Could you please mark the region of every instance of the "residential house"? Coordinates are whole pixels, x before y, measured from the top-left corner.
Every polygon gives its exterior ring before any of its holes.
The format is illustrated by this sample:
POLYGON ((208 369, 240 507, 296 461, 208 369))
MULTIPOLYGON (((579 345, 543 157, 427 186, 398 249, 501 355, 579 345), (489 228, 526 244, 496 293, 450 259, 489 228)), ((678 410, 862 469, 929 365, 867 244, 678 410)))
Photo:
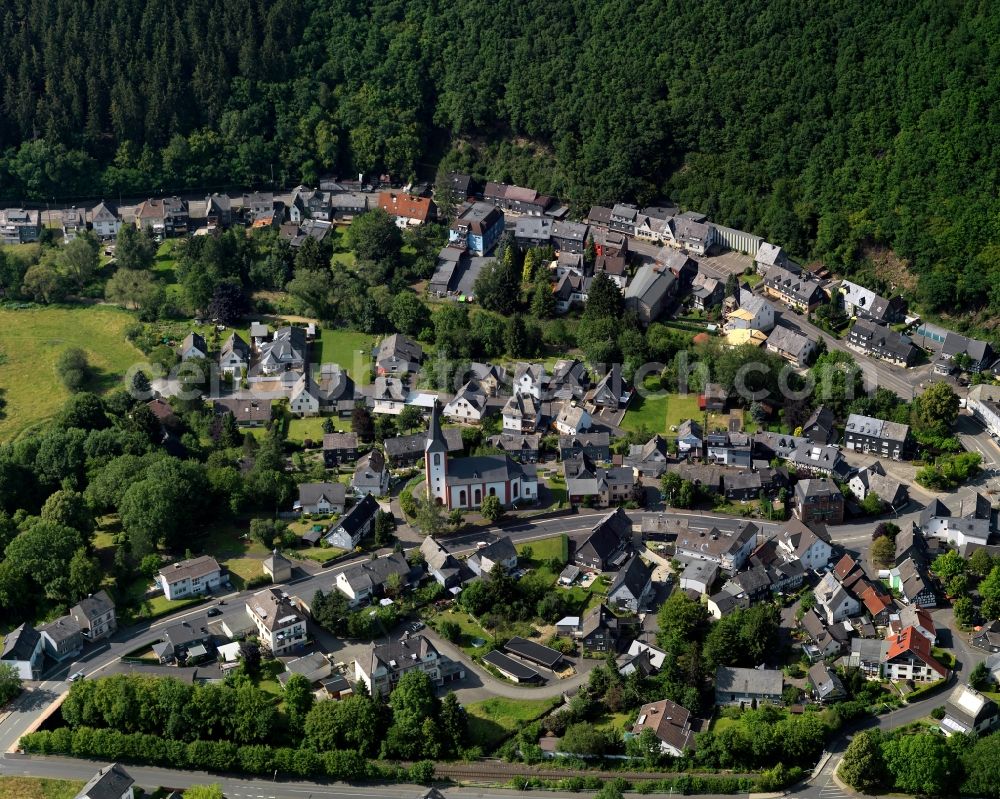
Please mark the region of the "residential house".
POLYGON ((467 559, 467 566, 478 576, 489 576, 497 566, 501 567, 508 574, 517 569, 518 559, 516 550, 509 536, 504 536, 478 549, 467 559))
POLYGON ((840 294, 846 314, 859 318, 869 319, 880 324, 886 325, 903 321, 906 311, 906 301, 899 295, 894 296, 890 299, 886 299, 867 288, 847 280, 842 280, 839 286, 840 294))
POLYGON ((431 642, 424 635, 405 636, 401 639, 392 640, 385 644, 371 644, 371 654, 367 657, 360 657, 355 660, 355 681, 364 684, 370 694, 388 697, 403 675, 414 670, 424 671, 434 685, 442 685, 444 681, 442 675, 442 665, 447 659, 440 655, 431 642))
POLYGON ((488 439, 489 446, 499 449, 512 459, 522 464, 538 462, 539 454, 541 438, 541 434, 526 434, 505 432, 488 439))
POLYGON ((834 481, 826 478, 802 479, 795 485, 794 502, 794 509, 796 517, 807 524, 818 522, 826 524, 840 524, 844 519, 844 496, 834 481))
POLYGON ((644 563, 637 555, 633 555, 618 572, 608 591, 608 601, 619 609, 636 613, 647 609, 655 593, 652 581, 653 568, 644 563))
POLYGON ((557 431, 562 435, 573 436, 584 432, 592 426, 592 417, 585 407, 574 402, 570 402, 563 405, 553 423, 557 431))
POLYGON ((856 615, 860 612, 860 603, 837 579, 833 572, 826 572, 814 590, 817 611, 829 626, 856 615))
POLYGON ((923 536, 917 529, 916 525, 903 525, 895 540, 895 558, 894 563, 898 565, 908 558, 912 558, 917 562, 925 562, 927 551, 926 542, 923 536))
POLYGON ((755 565, 745 571, 740 572, 732 576, 723 586, 723 590, 735 596, 745 597, 747 606, 752 605, 771 598, 771 586, 767 568, 762 565, 755 565))
POLYGON ((667 463, 669 455, 667 443, 659 434, 655 434, 646 444, 636 444, 630 445, 629 452, 623 459, 623 465, 632 469, 638 473, 640 477, 647 477, 658 479, 663 475, 667 468, 667 463))
POLYGON ((529 216, 542 216, 553 204, 554 198, 546 195, 542 195, 533 189, 499 183, 488 182, 483 193, 484 200, 491 202, 506 210, 529 216))
POLYGON ((784 455, 782 459, 794 466, 799 477, 810 476, 828 477, 833 476, 841 480, 846 480, 854 469, 844 458, 839 448, 833 445, 820 446, 804 443, 784 455))
POLYGON ((84 641, 81 627, 70 614, 58 618, 46 624, 39 628, 45 654, 57 661, 61 662, 69 658, 78 656, 82 652, 84 641))
POLYGON ((972 373, 977 373, 987 370, 993 363, 996 358, 995 354, 989 342, 972 339, 949 330, 942 346, 938 361, 935 362, 935 371, 940 374, 946 374, 956 368, 972 373))
POLYGON ((514 227, 514 240, 522 249, 549 246, 551 237, 552 220, 547 218, 529 216, 516 219, 514 227))
POLYGON ((75 207, 67 209, 63 209, 59 214, 64 243, 68 243, 77 237, 77 235, 86 230, 85 214, 83 210, 75 207))
POLYGON ((103 201, 89 211, 89 215, 93 231, 98 238, 103 240, 112 239, 116 237, 121 227, 121 221, 116 212, 103 201))
POLYGON ((919 607, 934 607, 936 603, 936 597, 925 574, 923 567, 911 559, 906 559, 897 566, 890 570, 889 583, 891 588, 899 591, 904 602, 919 607))
POLYGON ((403 334, 393 334, 383 339, 379 346, 375 359, 377 375, 382 376, 399 376, 418 371, 423 357, 423 351, 419 344, 403 334))
POLYGON ((195 332, 191 332, 186 336, 181 345, 179 352, 180 358, 184 361, 192 359, 203 359, 207 358, 208 348, 204 338, 199 334, 195 332))
POLYGON ((593 278, 579 276, 571 274, 566 274, 559 278, 553 291, 556 312, 563 314, 567 313, 575 306, 584 306, 589 298, 589 289, 593 278))
POLYGON ((368 195, 360 192, 343 192, 330 195, 330 215, 335 222, 349 223, 357 216, 367 212, 369 208, 368 195))
POLYGON ((573 556, 573 563, 583 569, 599 572, 607 571, 620 566, 625 562, 632 547, 632 522, 623 509, 619 507, 605 515, 591 530, 590 534, 576 549, 573 556))
MULTIPOLYGON (((276 329, 270 341, 261 341, 258 348, 258 360, 251 366, 250 381, 255 382, 270 379, 291 372, 304 373, 307 348, 305 331, 302 327, 287 326, 276 329)), ((297 375, 291 381, 297 380, 297 375)))
POLYGON ((941 731, 948 737, 954 734, 970 735, 980 735, 988 733, 1000 723, 1000 715, 996 702, 967 685, 957 685, 952 691, 945 705, 945 715, 940 724, 941 731))
POLYGON ((889 646, 888 642, 876 639, 854 638, 851 642, 851 653, 848 659, 849 667, 859 669, 868 680, 880 679, 882 675, 882 664, 886 656, 889 646))
POLYGON ((568 496, 570 504, 583 504, 587 503, 603 508, 618 504, 636 500, 635 472, 629 467, 610 467, 597 466, 583 453, 563 461, 568 496))
POLYGON ((574 636, 579 639, 582 646, 587 652, 616 652, 618 643, 620 630, 619 620, 605 604, 601 603, 588 611, 582 620, 578 619, 579 627, 574 636))
POLYGON ((887 476, 880 462, 876 462, 860 470, 850 479, 849 484, 850 489, 859 500, 864 501, 871 494, 878 496, 887 507, 898 509, 906 505, 909 499, 907 486, 887 476))
POLYGON ((930 681, 947 678, 948 671, 931 655, 931 646, 925 637, 912 628, 907 628, 887 642, 888 648, 882 664, 882 673, 885 678, 894 681, 910 680, 917 681, 930 681))
POLYGON ((830 560, 832 553, 831 545, 825 534, 822 536, 812 530, 801 521, 793 518, 783 524, 782 528, 777 537, 777 547, 780 553, 787 559, 795 558, 802 562, 803 566, 807 569, 815 571, 827 564, 830 560))
POLYGON ((872 623, 877 626, 882 627, 888 626, 891 614, 895 611, 895 606, 890 595, 881 590, 874 584, 870 584, 860 593, 860 602, 868 614, 872 623))
POLYGON ((601 206, 592 206, 587 217, 587 221, 591 229, 591 233, 596 239, 596 235, 601 232, 606 232, 610 229, 611 213, 612 209, 601 206))
POLYGON ((420 546, 420 551, 423 555, 426 568, 429 575, 445 589, 450 589, 461 585, 472 573, 464 563, 453 556, 447 549, 431 536, 426 536, 420 546))
POLYGON ((262 192, 256 191, 250 194, 243 194, 242 201, 243 212, 249 225, 256 221, 263 219, 270 219, 274 216, 275 206, 274 195, 270 192, 262 192))
POLYGON ((346 486, 339 482, 312 482, 298 484, 298 499, 294 505, 294 510, 306 514, 340 514, 344 512, 346 493, 346 486))
POLYGON ((689 419, 681 422, 677 431, 677 447, 679 453, 693 453, 697 455, 701 453, 703 442, 703 438, 700 425, 694 420, 689 419))
POLYGON ((908 453, 910 439, 909 426, 857 414, 850 414, 845 428, 844 447, 849 450, 877 454, 897 460, 905 458, 908 453))
POLYGON ((899 626, 898 632, 910 626, 926 638, 932 646, 937 643, 936 626, 930 613, 925 609, 915 605, 908 605, 898 610, 899 626))
POLYGON ((11 666, 22 680, 40 680, 44 658, 44 643, 41 634, 33 627, 25 622, 4 636, 2 652, 0 650, 0 664, 11 666))
POLYGON ((631 736, 638 736, 646 729, 651 730, 659 741, 661 752, 674 757, 680 757, 694 749, 696 744, 695 733, 700 727, 693 726, 691 714, 688 710, 668 699, 645 704, 639 709, 639 714, 631 731, 631 736))
POLYGON ((410 567, 401 553, 392 554, 356 564, 338 574, 334 586, 346 596, 351 607, 356 607, 383 595, 391 582, 398 579, 402 588, 409 584, 410 567))
MULTIPOLYGON (((690 287, 700 270, 698 263, 686 253, 665 245, 658 252, 654 260, 654 265, 670 272, 674 277, 680 290, 690 287)), ((709 274, 711 278, 719 275, 709 274)))
POLYGON ((134 799, 134 780, 123 767, 116 763, 101 768, 93 777, 91 777, 76 796, 75 799, 134 799))
POLYGON ((232 414, 238 425, 244 427, 258 428, 264 426, 271 421, 273 409, 273 400, 241 399, 235 398, 213 399, 214 412, 218 415, 232 414))
POLYGON ((706 460, 711 463, 737 468, 747 469, 751 468, 752 452, 749 436, 742 433, 729 433, 724 430, 718 430, 708 434, 705 439, 706 447, 706 460))
POLYGON ((301 374, 295 382, 289 396, 289 411, 294 415, 301 417, 317 416, 320 411, 320 402, 319 393, 314 382, 308 378, 305 374, 301 374))
POLYGON ((330 546, 349 551, 357 547, 361 540, 374 532, 374 522, 380 507, 375 498, 370 495, 366 495, 345 514, 328 528, 324 538, 330 546))
POLYGON ((551 244, 560 252, 565 252, 581 254, 584 252, 588 229, 587 224, 561 220, 557 220, 552 223, 551 234, 551 244))
POLYGON ((504 431, 511 431, 519 433, 532 433, 538 428, 541 418, 541 403, 529 394, 514 393, 507 401, 502 410, 503 427, 504 431))
POLYGON ((202 556, 180 561, 159 570, 157 581, 167 600, 172 600, 199 595, 213 591, 222 583, 222 573, 218 562, 212 556, 202 556))
POLYGON ((925 537, 934 537, 960 549, 970 544, 986 545, 993 530, 993 513, 990 501, 977 491, 972 501, 961 498, 957 514, 938 499, 930 500, 921 513, 918 525, 925 537))
POLYGON ((518 363, 515 370, 513 389, 515 395, 527 395, 537 401, 541 401, 546 381, 546 375, 542 364, 534 363, 518 363))
POLYGON ((553 366, 552 373, 545 386, 546 396, 550 401, 569 403, 582 401, 587 393, 591 386, 591 381, 585 365, 580 359, 559 359, 553 366))
POLYGON ((968 392, 967 401, 967 407, 970 412, 986 429, 992 436, 1000 438, 1000 387, 984 383, 970 387, 968 392))
POLYGON ((407 403, 408 393, 401 379, 394 377, 379 376, 375 378, 372 392, 373 412, 395 415, 400 414, 407 403))
POLYGON ((488 396, 486 392, 476 380, 470 380, 463 385, 453 399, 446 404, 443 409, 444 415, 455 421, 468 423, 481 421, 486 411, 488 396))
POLYGON ((437 211, 434 202, 428 198, 415 196, 404 192, 390 191, 383 191, 378 194, 377 205, 395 219, 397 226, 403 228, 422 225, 434 219, 437 211))
POLYGON ((908 367, 914 365, 919 357, 919 349, 908 336, 866 319, 858 319, 853 324, 847 335, 847 346, 853 350, 894 364, 908 367))
POLYGON ((341 464, 350 464, 355 462, 358 456, 358 434, 353 432, 336 432, 323 434, 322 449, 325 467, 329 469, 335 468, 341 464))
POLYGON ((764 298, 753 293, 749 290, 741 287, 738 301, 728 302, 724 310, 725 323, 724 327, 725 331, 744 330, 754 330, 766 333, 770 332, 775 326, 775 307, 764 298))
POLYGON ((691 218, 683 214, 669 219, 664 229, 665 241, 670 245, 700 255, 704 255, 716 241, 717 235, 716 229, 712 225, 698 219, 701 215, 691 218))
POLYGON ((279 589, 273 587, 253 594, 246 602, 246 610, 249 617, 254 624, 261 644, 276 657, 287 654, 303 645, 307 637, 307 626, 306 617, 298 607, 294 605, 288 596, 279 589))
POLYGON ((238 381, 248 371, 250 362, 250 346, 234 331, 226 340, 222 347, 219 357, 219 363, 220 371, 234 381, 238 381))
POLYGON ((811 443, 823 446, 830 444, 836 432, 835 415, 826 405, 820 405, 815 409, 802 427, 802 435, 808 439, 811 443))
POLYGON ((98 641, 113 634, 117 629, 116 606, 104 589, 85 598, 70 609, 70 614, 80 627, 85 640, 98 641))
POLYGON ((262 567, 264 574, 271 578, 271 582, 277 584, 286 582, 291 578, 292 570, 292 562, 287 558, 276 548, 262 561, 262 567))
POLYGON ((607 461, 611 459, 610 446, 610 434, 606 432, 598 433, 584 433, 576 435, 560 435, 559 440, 559 456, 562 461, 582 454, 594 461, 607 461))
POLYGON ((992 653, 1000 653, 1000 620, 996 620, 984 626, 972 636, 970 640, 972 645, 979 649, 992 653))
POLYGON ((449 172, 442 176, 439 174, 437 180, 439 185, 447 186, 454 194, 459 201, 463 201, 475 196, 476 192, 473 179, 470 175, 454 172, 449 172))
POLYGON ((680 568, 679 586, 681 590, 693 592, 699 595, 708 595, 718 578, 720 569, 717 563, 704 560, 678 556, 677 560, 680 568))
POLYGON ((811 666, 808 672, 808 677, 814 699, 820 703, 836 702, 847 698, 847 694, 839 677, 829 666, 822 662, 818 662, 811 666))
POLYGON ((707 310, 721 305, 724 299, 725 289, 725 283, 717 278, 708 276, 705 272, 699 272, 693 280, 691 290, 692 304, 696 309, 707 310))
POLYGON ((627 652, 628 659, 619 669, 619 673, 626 676, 635 670, 640 670, 644 676, 650 676, 660 670, 667 657, 665 652, 637 639, 632 641, 627 652))
POLYGON ((231 198, 225 194, 214 193, 205 197, 205 214, 206 224, 210 227, 220 227, 225 228, 230 227, 233 221, 231 198))
POLYGON ((826 622, 818 616, 815 608, 805 612, 799 624, 810 639, 809 643, 803 645, 803 650, 813 663, 838 655, 842 652, 846 638, 843 634, 839 637, 833 633, 844 629, 841 625, 832 625, 828 628, 826 622))
POLYGON ((766 271, 762 282, 763 290, 767 296, 780 301, 796 310, 804 313, 812 310, 825 301, 826 296, 817 280, 807 273, 797 274, 784 267, 778 266, 771 266, 766 271))
POLYGON ((723 478, 723 490, 726 498, 733 501, 748 502, 759 498, 763 489, 763 482, 760 473, 749 471, 740 471, 734 474, 726 473, 723 478))
POLYGON ((720 620, 736 611, 750 606, 749 600, 743 592, 731 593, 738 587, 731 585, 731 581, 727 581, 722 590, 708 596, 705 601, 706 608, 713 619, 720 620))
POLYGON ((715 705, 720 706, 730 705, 749 706, 756 706, 764 702, 779 704, 782 700, 783 680, 781 672, 776 670, 727 667, 719 666, 716 673, 715 705))
POLYGON ((635 229, 635 223, 640 211, 634 205, 622 203, 612 206, 609 223, 609 228, 629 236, 634 235, 635 229))
MULTIPOLYGON (((314 652, 291 660, 285 663, 285 670, 278 675, 278 680, 282 687, 286 686, 290 678, 294 675, 299 675, 305 678, 311 686, 323 682, 326 689, 327 680, 332 674, 333 668, 328 657, 320 652, 314 652)), ((347 691, 350 692, 349 685, 347 691)))
POLYGON ((449 241, 464 248, 467 252, 476 255, 484 255, 490 252, 503 232, 505 224, 503 212, 492 203, 482 202, 466 203, 459 211, 449 231, 449 241))
MULTIPOLYGON (((383 447, 390 465, 397 468, 414 464, 423 458, 426 441, 426 436, 423 432, 409 435, 395 437, 383 440, 383 447)), ((448 454, 461 452, 464 448, 460 429, 454 428, 446 428, 442 430, 448 454)))
POLYGON ((594 412, 606 411, 614 413, 626 407, 630 401, 632 392, 622 377, 620 365, 612 365, 594 387, 585 394, 586 406, 594 412))
POLYGON ((353 491, 356 496, 385 496, 389 494, 390 474, 385 457, 379 449, 374 449, 359 459, 353 474, 351 485, 353 491))
POLYGON ((289 218, 291 222, 298 223, 308 219, 327 222, 331 221, 331 194, 325 191, 313 189, 300 185, 293 190, 289 209, 289 218))
POLYGON ((803 335, 789 328, 783 327, 775 327, 767 338, 766 348, 768 351, 779 355, 796 368, 802 368, 808 365, 812 358, 816 348, 815 342, 803 335))
POLYGON ((624 302, 626 310, 634 312, 642 323, 648 324, 658 319, 670 302, 676 291, 676 280, 670 271, 647 263, 639 269, 625 291, 624 302))
POLYGON ((717 528, 693 530, 686 531, 678 536, 675 546, 677 556, 710 561, 719 565, 722 570, 733 575, 744 565, 755 546, 759 529, 756 524, 745 520, 741 520, 729 529, 721 530, 717 528))
POLYGON ((496 397, 505 384, 506 378, 506 372, 504 368, 490 363, 471 362, 464 376, 471 380, 474 380, 489 397, 496 397))
POLYGON ((699 397, 699 410, 711 412, 720 412, 724 411, 728 400, 728 393, 724 386, 718 383, 706 383, 704 387, 703 392, 699 397))
POLYGON ((601 273, 605 274, 620 290, 624 291, 628 285, 629 279, 626 257, 623 255, 615 255, 603 254, 596 256, 593 268, 593 276, 595 277, 601 273))

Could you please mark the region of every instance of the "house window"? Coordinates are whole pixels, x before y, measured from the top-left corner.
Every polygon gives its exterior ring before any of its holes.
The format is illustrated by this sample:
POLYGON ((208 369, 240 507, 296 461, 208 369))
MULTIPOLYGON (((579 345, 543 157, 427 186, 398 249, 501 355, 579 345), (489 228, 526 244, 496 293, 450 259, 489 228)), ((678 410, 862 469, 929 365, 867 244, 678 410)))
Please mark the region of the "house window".
POLYGON ((434 466, 436 467, 440 466, 441 460, 441 455, 436 453, 434 456, 434 466))

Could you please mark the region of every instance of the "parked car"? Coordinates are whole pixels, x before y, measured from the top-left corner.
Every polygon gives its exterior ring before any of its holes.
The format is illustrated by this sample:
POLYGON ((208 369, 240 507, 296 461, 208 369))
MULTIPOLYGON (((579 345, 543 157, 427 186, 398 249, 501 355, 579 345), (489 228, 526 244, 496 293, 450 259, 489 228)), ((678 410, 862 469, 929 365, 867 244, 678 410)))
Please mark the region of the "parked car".
POLYGON ((406 629, 412 633, 416 633, 425 628, 425 624, 420 621, 415 621, 407 625, 406 629))

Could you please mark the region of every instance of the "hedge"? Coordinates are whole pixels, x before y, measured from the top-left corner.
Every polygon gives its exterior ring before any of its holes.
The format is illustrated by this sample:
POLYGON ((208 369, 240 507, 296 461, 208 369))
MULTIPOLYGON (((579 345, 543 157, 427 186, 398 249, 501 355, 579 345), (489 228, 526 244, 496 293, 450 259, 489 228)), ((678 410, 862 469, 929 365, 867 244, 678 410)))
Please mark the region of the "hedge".
POLYGON ((356 751, 331 751, 320 753, 305 749, 279 748, 259 744, 238 746, 226 741, 198 740, 188 743, 140 733, 128 734, 112 729, 98 729, 83 727, 72 729, 65 727, 50 731, 41 731, 22 736, 19 746, 29 754, 64 755, 182 769, 186 768, 218 772, 241 772, 258 775, 270 775, 276 771, 297 777, 326 777, 340 781, 367 779, 405 780, 409 776, 406 771, 395 766, 370 762, 356 751))

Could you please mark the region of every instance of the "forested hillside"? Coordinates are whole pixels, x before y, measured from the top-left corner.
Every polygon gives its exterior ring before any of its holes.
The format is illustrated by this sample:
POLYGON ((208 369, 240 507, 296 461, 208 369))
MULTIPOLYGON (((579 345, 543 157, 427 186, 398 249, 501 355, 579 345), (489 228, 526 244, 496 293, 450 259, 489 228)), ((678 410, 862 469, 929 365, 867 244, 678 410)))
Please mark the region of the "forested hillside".
POLYGON ((440 158, 488 177, 514 180, 556 193, 577 205, 666 195, 719 221, 759 232, 802 258, 820 257, 858 269, 858 256, 886 246, 911 263, 924 307, 1000 310, 997 174, 1000 157, 1000 7, 984 2, 827 0, 805 4, 792 0, 655 0, 205 0, 199 3, 109 0, 7 0, 0 15, 0 151, 0 196, 41 200, 177 189, 314 181, 319 174, 389 171, 397 176, 432 175, 440 158))

